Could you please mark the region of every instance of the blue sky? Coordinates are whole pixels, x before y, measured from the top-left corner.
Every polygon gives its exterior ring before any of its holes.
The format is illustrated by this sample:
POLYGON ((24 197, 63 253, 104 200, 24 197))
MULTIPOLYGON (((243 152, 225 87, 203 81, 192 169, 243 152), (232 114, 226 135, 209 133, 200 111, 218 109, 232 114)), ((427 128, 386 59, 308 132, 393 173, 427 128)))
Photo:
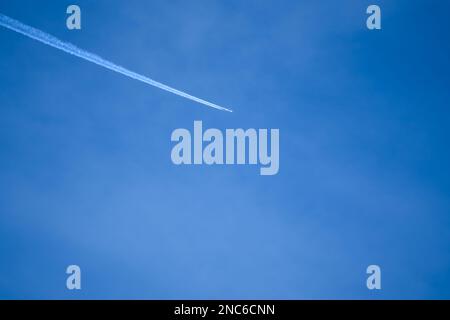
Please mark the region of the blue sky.
POLYGON ((68 31, 65 25, 67 1, 0 0, 0 12, 159 81, 234 110, 232 114, 214 110, 138 82, 69 55, 0 27, 0 298, 180 299, 246 298, 307 299, 450 298, 450 155, 447 147, 450 130, 449 121, 450 45, 448 39, 450 5, 444 1, 118 1, 75 1, 82 9, 82 31, 68 31), (170 159, 170 133, 177 128, 192 128, 194 120, 202 120, 205 128, 280 128, 280 172, 274 176, 260 176, 257 166, 174 166, 170 159), (382 8, 382 31, 370 31, 365 27, 366 7, 374 2, 382 8), (67 291, 65 268, 72 263, 82 267, 82 291, 67 291), (382 268, 382 291, 367 291, 365 269, 372 263, 382 268))

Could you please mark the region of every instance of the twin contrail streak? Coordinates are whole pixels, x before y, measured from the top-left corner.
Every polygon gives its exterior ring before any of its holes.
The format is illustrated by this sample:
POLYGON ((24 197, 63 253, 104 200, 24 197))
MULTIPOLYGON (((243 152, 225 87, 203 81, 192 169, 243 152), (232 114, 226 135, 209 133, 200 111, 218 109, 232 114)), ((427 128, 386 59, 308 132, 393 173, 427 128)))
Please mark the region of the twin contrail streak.
POLYGON ((126 76, 180 96, 194 101, 210 107, 224 111, 232 112, 232 110, 228 109, 178 90, 139 74, 106 60, 99 56, 81 49, 70 43, 64 42, 53 36, 40 30, 24 24, 0 13, 0 25, 4 27, 58 49, 111 70, 122 74, 126 76))

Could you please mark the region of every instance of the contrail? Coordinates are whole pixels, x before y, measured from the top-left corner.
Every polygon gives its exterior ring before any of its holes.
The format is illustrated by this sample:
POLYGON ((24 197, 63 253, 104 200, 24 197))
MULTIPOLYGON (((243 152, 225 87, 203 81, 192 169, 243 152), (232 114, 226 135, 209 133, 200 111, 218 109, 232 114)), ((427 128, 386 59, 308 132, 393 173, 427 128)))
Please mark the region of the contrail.
POLYGON ((53 36, 40 30, 24 24, 0 13, 0 25, 4 27, 19 33, 65 52, 73 55, 96 64, 134 79, 156 87, 213 108, 225 111, 232 112, 232 110, 228 109, 178 90, 122 67, 102 58, 102 57, 81 49, 70 43, 64 42, 53 36))

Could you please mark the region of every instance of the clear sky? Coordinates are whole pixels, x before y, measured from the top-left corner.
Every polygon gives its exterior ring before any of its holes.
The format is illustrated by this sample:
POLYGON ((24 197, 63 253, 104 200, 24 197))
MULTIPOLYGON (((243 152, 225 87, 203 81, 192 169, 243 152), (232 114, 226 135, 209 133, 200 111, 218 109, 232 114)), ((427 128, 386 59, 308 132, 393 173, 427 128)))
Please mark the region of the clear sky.
POLYGON ((319 298, 450 298, 450 155, 447 143, 450 135, 450 41, 449 1, 328 1, 198 0, 184 1, 62 1, 0 0, 0 12, 147 76, 220 105, 233 108, 233 113, 220 112, 146 85, 77 58, 0 27, 0 298, 142 298, 159 299, 266 298, 286 299, 319 298), (194 120, 202 120, 205 128, 280 128, 280 172, 274 176, 260 176, 258 166, 174 166, 170 159, 172 131, 177 128, 192 128, 194 120), (67 291, 65 268, 72 263, 82 267, 82 291, 67 291), (69 31, 65 24, 67 5, 77 3, 82 9, 82 31, 69 31), (369 31, 365 25, 367 6, 374 3, 382 8, 382 31, 369 31), (382 291, 369 291, 366 287, 366 266, 376 264, 382 268, 382 291))

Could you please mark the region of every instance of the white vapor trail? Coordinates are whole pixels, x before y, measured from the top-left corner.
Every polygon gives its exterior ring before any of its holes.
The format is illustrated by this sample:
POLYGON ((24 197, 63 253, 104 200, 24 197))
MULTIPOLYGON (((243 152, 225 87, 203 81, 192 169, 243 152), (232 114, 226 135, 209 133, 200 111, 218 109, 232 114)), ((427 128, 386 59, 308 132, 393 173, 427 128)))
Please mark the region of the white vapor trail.
POLYGON ((4 27, 58 49, 111 70, 122 74, 126 76, 153 86, 180 96, 197 102, 210 107, 224 111, 232 112, 232 110, 223 107, 188 94, 134 72, 106 60, 99 56, 81 49, 70 43, 64 42, 53 36, 40 30, 24 24, 0 13, 0 25, 4 27))

